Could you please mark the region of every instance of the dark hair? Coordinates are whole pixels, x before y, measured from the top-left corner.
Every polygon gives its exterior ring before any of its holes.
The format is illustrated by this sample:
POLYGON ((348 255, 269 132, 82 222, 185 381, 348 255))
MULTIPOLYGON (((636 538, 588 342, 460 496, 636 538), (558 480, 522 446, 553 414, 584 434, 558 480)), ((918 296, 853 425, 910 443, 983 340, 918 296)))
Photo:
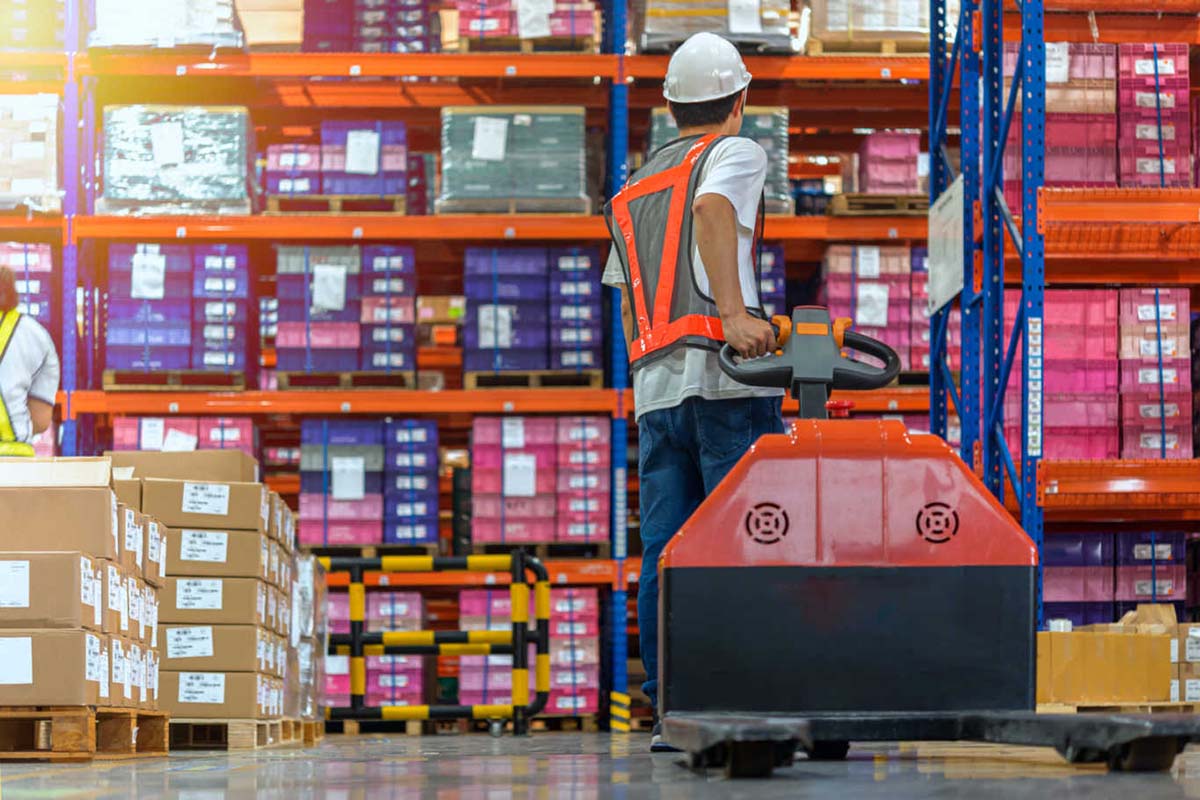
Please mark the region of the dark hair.
POLYGON ((721 124, 731 115, 738 99, 743 94, 741 90, 733 94, 719 99, 695 103, 680 103, 668 101, 669 108, 678 128, 682 129, 721 124))
POLYGON ((0 266, 0 313, 6 312, 16 308, 19 300, 16 288, 16 278, 14 273, 8 266, 0 266))

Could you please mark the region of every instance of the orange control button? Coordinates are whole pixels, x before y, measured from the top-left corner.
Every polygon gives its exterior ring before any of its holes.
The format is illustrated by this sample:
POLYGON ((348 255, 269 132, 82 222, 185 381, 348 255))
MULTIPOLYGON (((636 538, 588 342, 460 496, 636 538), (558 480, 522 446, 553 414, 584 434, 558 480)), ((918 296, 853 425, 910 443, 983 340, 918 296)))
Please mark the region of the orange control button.
POLYGON ((852 327, 852 320, 849 318, 837 318, 833 323, 833 337, 836 345, 839 350, 844 347, 844 335, 845 331, 852 327))
POLYGON ((800 335, 825 336, 829 336, 829 327, 822 323, 796 323, 795 328, 795 334, 800 335))

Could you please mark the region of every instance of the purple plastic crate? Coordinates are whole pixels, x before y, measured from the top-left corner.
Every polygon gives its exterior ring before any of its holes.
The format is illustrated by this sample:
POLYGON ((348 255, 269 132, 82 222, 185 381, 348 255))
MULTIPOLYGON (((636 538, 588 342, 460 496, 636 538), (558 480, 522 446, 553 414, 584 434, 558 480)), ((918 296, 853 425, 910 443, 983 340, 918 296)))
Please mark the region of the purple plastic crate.
POLYGON ((199 244, 192 247, 193 272, 216 275, 249 274, 249 255, 248 248, 243 245, 215 244, 199 244))
POLYGON ((243 326, 248 322, 249 310, 249 305, 247 301, 232 300, 228 301, 207 299, 195 302, 192 308, 192 318, 193 322, 210 323, 230 323, 243 326))
POLYGON ((584 348, 580 349, 572 348, 565 349, 559 348, 552 348, 550 354, 550 364, 549 369, 597 369, 603 366, 603 348, 584 348))
POLYGON ((545 302, 534 301, 528 302, 523 301, 505 302, 497 304, 477 301, 468 301, 462 324, 465 329, 478 328, 480 316, 486 322, 496 321, 493 315, 498 313, 500 323, 505 324, 511 323, 511 327, 547 327, 549 320, 549 308, 545 302), (494 311, 493 307, 498 307, 499 311, 494 311))
POLYGON ((381 420, 371 419, 342 419, 304 419, 301 425, 301 444, 319 444, 360 446, 381 445, 383 441, 383 424, 381 420))
POLYGON ((485 276, 467 276, 464 281, 465 295, 469 300, 492 301, 520 300, 524 301, 545 300, 548 296, 548 286, 544 276, 518 276, 497 274, 485 276))
POLYGON ((1122 566, 1129 565, 1146 565, 1155 560, 1160 564, 1184 563, 1186 556, 1186 534, 1179 532, 1123 532, 1117 534, 1117 564, 1122 566))
POLYGON ((401 449, 417 445, 431 445, 436 448, 439 440, 437 422, 425 420, 404 419, 406 420, 387 420, 385 427, 384 440, 389 449, 401 449))
POLYGON ((235 370, 240 371, 246 369, 246 353, 241 350, 227 350, 211 349, 201 346, 193 345, 192 356, 192 369, 217 371, 222 370, 235 370))
POLYGON ((545 348, 534 350, 497 350, 489 349, 478 351, 468 350, 464 352, 464 370, 473 371, 537 370, 549 368, 548 352, 545 348))
POLYGON ((603 341, 603 330, 598 326, 571 326, 554 326, 551 331, 550 338, 551 346, 560 349, 584 349, 601 346, 603 341))
POLYGON ((1085 566, 1112 566, 1115 562, 1115 556, 1114 535, 1110 533, 1090 533, 1083 536, 1083 557, 1085 566))
MULTIPOLYGON (((304 494, 323 494, 331 491, 331 479, 326 477, 326 473, 319 471, 301 471, 300 476, 300 491, 304 494)), ((364 471, 364 494, 381 494, 385 486, 384 473, 377 471, 364 471)))
POLYGON ((418 469, 410 470, 397 468, 387 472, 384 479, 384 492, 397 491, 422 491, 439 486, 437 473, 427 469, 418 469))
POLYGON ((310 309, 306 312, 302 301, 279 302, 277 322, 359 322, 361 315, 361 307, 359 302, 348 300, 344 309, 337 311, 310 309))
POLYGON ((277 370, 286 371, 304 371, 313 372, 344 371, 349 364, 357 365, 359 361, 359 350, 313 349, 309 354, 303 349, 277 349, 277 370))
POLYGON ((203 273, 197 272, 193 278, 193 298, 198 299, 245 299, 249 297, 249 276, 244 273, 235 274, 203 273))
POLYGON ((292 173, 273 171, 268 171, 265 175, 266 193, 274 195, 318 195, 321 191, 321 176, 319 172, 292 173))
POLYGON ((363 296, 416 296, 416 280, 414 276, 386 275, 377 275, 365 274, 361 276, 362 292, 363 296))
POLYGON ((327 173, 322 176, 322 193, 328 195, 373 195, 388 196, 406 194, 406 179, 403 173, 381 173, 377 175, 353 175, 342 173, 327 173))
POLYGON ((383 349, 362 351, 360 355, 360 369, 367 371, 410 371, 416 369, 415 349, 411 348, 406 350, 400 349, 394 349, 389 352, 383 349))
POLYGON ((562 274, 578 276, 588 274, 599 275, 604 267, 604 262, 597 248, 586 248, 573 247, 569 248, 551 248, 548 253, 551 275, 562 274))
MULTIPOLYGON (((408 246, 368 245, 362 249, 362 268, 365 275, 374 273, 407 274, 415 274, 415 256, 413 248, 408 246)), ((417 162, 423 163, 418 157, 417 162)))
POLYGON ((127 272, 132 269, 135 255, 162 257, 165 272, 175 272, 188 273, 192 272, 191 251, 190 246, 169 244, 146 244, 114 242, 109 245, 108 265, 110 270, 121 269, 127 272))
MULTIPOLYGON (((276 294, 282 307, 287 300, 296 300, 303 301, 306 296, 306 286, 313 280, 313 276, 306 276, 302 274, 284 274, 276 276, 276 294)), ((347 274, 345 284, 345 298, 347 302, 361 297, 361 282, 358 274, 347 274)))
POLYGON ((559 303, 587 302, 599 299, 602 295, 602 287, 598 276, 575 276, 565 273, 552 273, 549 289, 549 294, 552 302, 559 303))
POLYGON ((548 274, 548 251, 543 248, 481 248, 474 247, 466 249, 464 256, 464 274, 468 276, 490 276, 494 274, 509 276, 544 276, 548 274))
POLYGON ((436 445, 422 445, 414 447, 391 446, 385 448, 385 470, 390 473, 436 472, 439 462, 439 453, 436 445))
MULTIPOLYGON (((423 504, 436 515, 440 492, 439 488, 435 483, 427 488, 418 490, 399 490, 385 489, 384 502, 385 512, 397 513, 394 506, 406 503, 423 504)), ((424 473, 436 477, 436 467, 424 473)))
POLYGON ((550 305, 550 324, 563 323, 586 323, 603 324, 603 309, 601 304, 597 299, 581 302, 557 302, 550 305))
POLYGON ((477 326, 471 325, 464 328, 464 345, 465 349, 484 351, 494 349, 504 352, 514 350, 545 349, 549 342, 549 333, 545 325, 514 325, 509 333, 499 337, 490 335, 486 338, 481 336, 477 326))
POLYGON ((1045 536, 1042 548, 1042 566, 1084 566, 1083 542, 1084 534, 1065 534, 1053 533, 1045 536))
POLYGON ((201 342, 214 347, 219 345, 228 348, 243 348, 248 336, 248 325, 228 322, 219 322, 215 323, 208 323, 192 324, 192 342, 201 342))
POLYGON ((439 534, 439 524, 436 520, 430 523, 415 523, 409 522, 389 523, 384 525, 383 538, 385 543, 406 544, 420 544, 437 543, 439 534))
POLYGON ((191 362, 191 348, 187 346, 150 348, 136 347, 110 347, 106 348, 105 368, 110 369, 151 371, 160 370, 173 370, 189 369, 191 362))
POLYGON ((180 300, 152 301, 136 299, 110 299, 107 304, 107 316, 110 321, 117 320, 128 322, 148 322, 171 321, 187 318, 191 314, 192 304, 190 300, 180 300))
POLYGON ((187 346, 191 344, 192 330, 189 322, 127 323, 109 320, 106 330, 106 343, 110 346, 119 346, 138 347, 187 346))
MULTIPOLYGON (((109 297, 120 299, 145 300, 149 302, 161 302, 165 300, 178 300, 191 297, 193 293, 193 279, 190 274, 175 272, 166 272, 163 276, 161 289, 162 297, 134 297, 133 271, 123 269, 110 269, 108 284, 109 297)), ((142 287, 143 294, 146 287, 142 287)))
POLYGON ((385 350, 390 342, 393 349, 399 349, 415 347, 415 325, 396 324, 394 325, 363 325, 361 336, 362 348, 369 349, 385 350))
POLYGON ((407 145, 407 126, 403 121, 371 120, 350 121, 346 120, 324 120, 321 124, 321 145, 346 146, 351 131, 371 131, 378 134, 380 146, 397 145, 407 145))

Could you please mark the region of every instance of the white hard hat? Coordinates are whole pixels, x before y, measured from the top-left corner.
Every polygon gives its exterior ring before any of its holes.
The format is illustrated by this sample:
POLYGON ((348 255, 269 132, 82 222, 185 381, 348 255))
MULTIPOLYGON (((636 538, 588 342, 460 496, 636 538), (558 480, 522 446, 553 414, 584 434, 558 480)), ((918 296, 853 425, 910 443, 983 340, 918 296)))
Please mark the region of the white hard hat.
POLYGON ((669 101, 680 103, 699 103, 727 97, 734 94, 748 86, 752 76, 747 70, 735 46, 720 36, 707 32, 693 34, 671 55, 662 94, 669 101))

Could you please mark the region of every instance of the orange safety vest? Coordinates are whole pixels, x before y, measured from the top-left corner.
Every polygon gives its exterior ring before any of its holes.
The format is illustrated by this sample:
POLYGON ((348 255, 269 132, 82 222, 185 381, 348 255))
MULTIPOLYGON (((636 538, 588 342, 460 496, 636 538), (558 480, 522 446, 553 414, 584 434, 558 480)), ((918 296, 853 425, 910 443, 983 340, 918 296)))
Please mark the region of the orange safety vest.
MULTIPOLYGON (((31 445, 17 440, 2 393, 0 393, 0 456, 32 457, 35 453, 31 445)), ((21 315, 15 308, 0 315, 0 363, 4 359, 21 315)))
MULTIPOLYGON (((722 325, 714 301, 699 290, 693 271, 693 221, 691 210, 703 166, 713 144, 721 138, 713 134, 679 139, 659 148, 604 209, 614 248, 621 262, 633 304, 635 336, 628 349, 632 369, 685 346, 718 351, 724 342, 722 325)), ((762 309, 747 309, 759 317, 762 309)))

